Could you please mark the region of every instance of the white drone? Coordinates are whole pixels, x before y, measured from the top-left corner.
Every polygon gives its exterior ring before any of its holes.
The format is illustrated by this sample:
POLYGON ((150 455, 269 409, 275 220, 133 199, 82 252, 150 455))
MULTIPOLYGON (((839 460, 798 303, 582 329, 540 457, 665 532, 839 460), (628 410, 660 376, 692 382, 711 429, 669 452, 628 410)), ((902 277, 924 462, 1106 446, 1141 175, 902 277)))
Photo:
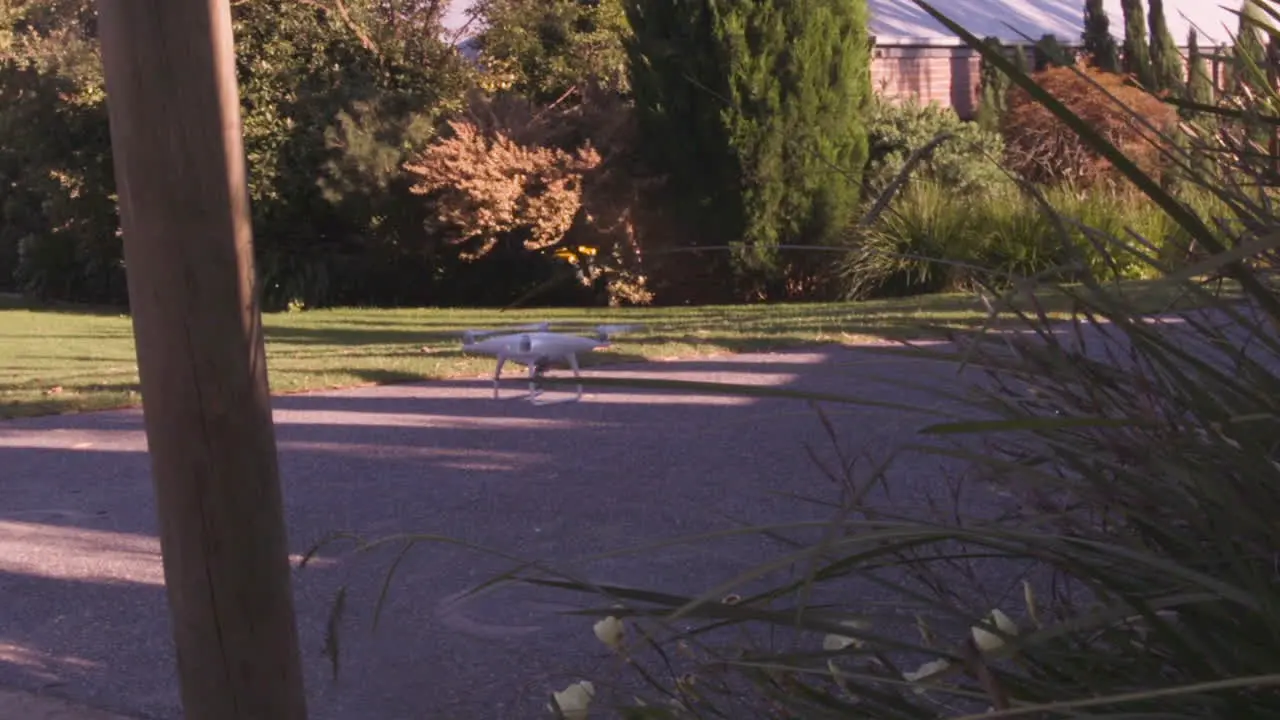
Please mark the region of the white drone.
POLYGON ((592 336, 551 332, 550 323, 545 322, 500 330, 469 330, 462 333, 463 352, 475 352, 493 355, 498 359, 493 379, 494 398, 499 399, 499 385, 502 369, 508 360, 527 367, 530 387, 529 395, 522 396, 534 404, 547 404, 580 400, 583 394, 577 354, 609 346, 612 336, 637 329, 637 325, 601 325, 596 327, 592 336), (540 400, 543 391, 537 388, 537 382, 545 373, 553 361, 558 359, 566 360, 578 382, 575 396, 559 400, 540 400))

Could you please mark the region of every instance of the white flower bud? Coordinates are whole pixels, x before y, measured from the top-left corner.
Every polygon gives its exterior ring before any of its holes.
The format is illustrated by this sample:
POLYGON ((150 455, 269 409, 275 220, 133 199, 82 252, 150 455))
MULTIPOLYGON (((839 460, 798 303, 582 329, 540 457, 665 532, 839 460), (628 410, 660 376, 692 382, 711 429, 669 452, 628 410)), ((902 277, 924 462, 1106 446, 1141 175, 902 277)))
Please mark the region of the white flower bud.
POLYGON ((562 691, 553 693, 554 700, 564 720, 587 720, 589 706, 594 694, 594 685, 588 681, 581 681, 570 685, 562 691))
POLYGON ((622 621, 613 616, 609 616, 593 624, 593 630, 597 638, 611 649, 615 651, 620 650, 625 632, 625 627, 622 621))

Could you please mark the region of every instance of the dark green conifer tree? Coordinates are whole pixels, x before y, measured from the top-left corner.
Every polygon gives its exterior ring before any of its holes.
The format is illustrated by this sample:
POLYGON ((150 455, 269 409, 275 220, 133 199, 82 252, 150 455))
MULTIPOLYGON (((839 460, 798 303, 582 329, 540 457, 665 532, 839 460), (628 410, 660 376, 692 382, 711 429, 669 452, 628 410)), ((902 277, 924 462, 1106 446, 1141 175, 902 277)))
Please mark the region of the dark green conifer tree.
MULTIPOLYGON (((1197 31, 1193 28, 1189 30, 1187 41, 1188 52, 1187 75, 1183 88, 1183 97, 1189 101, 1203 105, 1209 105, 1215 102, 1213 82, 1208 64, 1199 46, 1197 31)), ((1184 109, 1179 114, 1186 120, 1192 129, 1191 134, 1204 140, 1210 138, 1217 126, 1216 118, 1212 114, 1184 109)), ((1191 156, 1191 165, 1196 173, 1205 174, 1211 171, 1212 167, 1210 156, 1207 152, 1194 152, 1191 156)), ((1184 141, 1184 146, 1196 140, 1179 135, 1179 139, 1184 141)))
POLYGON ((1124 72, 1134 77, 1141 86, 1150 89, 1155 89, 1157 85, 1151 59, 1147 36, 1147 25, 1141 0, 1121 0, 1124 14, 1125 37, 1122 48, 1122 68, 1124 72))
POLYGON ((1021 44, 1015 44, 1014 49, 1013 62, 1018 71, 1026 75, 1031 72, 1030 64, 1025 46, 1021 44))
MULTIPOLYGON (((1007 75, 984 59, 980 63, 980 98, 975 120, 985 130, 998 131, 1006 104, 1006 98, 1011 82, 1007 75)), ((987 47, 1000 51, 1006 49, 997 37, 986 37, 983 41, 987 47)))
POLYGON ((1053 66, 1065 67, 1074 65, 1075 57, 1051 34, 1046 34, 1040 38, 1033 48, 1033 54, 1035 59, 1034 66, 1035 71, 1039 72, 1053 66))
POLYGON ((1187 41, 1188 51, 1188 70, 1185 97, 1192 102, 1208 105, 1214 101, 1213 84, 1207 61, 1200 50, 1196 31, 1193 27, 1189 32, 1187 41))
POLYGON ((1150 55, 1154 79, 1156 84, 1154 90, 1168 90, 1176 94, 1182 94, 1184 70, 1179 50, 1167 25, 1163 5, 1164 0, 1150 0, 1148 17, 1150 34, 1150 55))
POLYGON ((834 240, 855 214, 868 150, 864 119, 872 94, 870 74, 871 53, 866 0, 628 0, 627 13, 636 38, 630 43, 631 81, 651 163, 674 182, 673 188, 703 221, 704 236, 739 246, 735 264, 740 277, 755 289, 779 279, 777 245, 822 243, 834 240))
POLYGON ((1082 44, 1086 54, 1093 65, 1104 72, 1119 73, 1121 68, 1118 47, 1110 29, 1110 20, 1105 10, 1103 0, 1086 0, 1084 15, 1084 29, 1082 35, 1082 44))
POLYGON ((1232 56, 1232 76, 1233 89, 1238 91, 1246 86, 1256 94, 1261 90, 1266 76, 1267 52, 1262 39, 1262 30, 1254 23, 1263 22, 1264 14, 1253 0, 1243 0, 1232 56))

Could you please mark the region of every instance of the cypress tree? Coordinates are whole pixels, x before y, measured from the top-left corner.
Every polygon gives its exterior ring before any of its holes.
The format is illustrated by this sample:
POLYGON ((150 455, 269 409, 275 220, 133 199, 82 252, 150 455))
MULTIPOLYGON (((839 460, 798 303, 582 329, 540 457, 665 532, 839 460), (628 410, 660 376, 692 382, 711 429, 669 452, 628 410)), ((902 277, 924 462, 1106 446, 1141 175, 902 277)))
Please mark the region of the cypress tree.
MULTIPOLYGON (((1203 105, 1210 105, 1214 103, 1214 88, 1208 64, 1198 45, 1198 36, 1194 28, 1189 30, 1187 42, 1188 50, 1188 73, 1184 87, 1184 96, 1188 101, 1203 105)), ((1192 110, 1185 110, 1180 114, 1191 123, 1203 137, 1212 134, 1218 123, 1215 117, 1209 114, 1192 110)), ((1206 172, 1211 165, 1207 154, 1203 152, 1193 154, 1193 164, 1201 173, 1206 172)))
POLYGON ((1031 70, 1025 46, 1021 44, 1014 44, 1013 63, 1018 71, 1023 74, 1029 74, 1031 70))
POLYGON ((1213 102, 1213 87, 1208 64, 1198 46, 1198 35, 1193 27, 1188 34, 1188 72, 1185 97, 1192 102, 1207 105, 1213 102))
POLYGON ((1118 48, 1110 29, 1110 20, 1105 10, 1103 0, 1086 0, 1084 14, 1084 29, 1082 35, 1082 46, 1095 67, 1105 72, 1118 73, 1121 68, 1118 48))
MULTIPOLYGON (((624 39, 629 85, 631 89, 642 155, 638 159, 649 173, 664 178, 659 193, 649 204, 664 226, 674 229, 670 242, 690 246, 720 246, 741 235, 741 196, 736 190, 738 172, 719 119, 728 89, 723 63, 712 36, 710 8, 704 0, 627 0, 624 8, 632 33, 624 39)), ((689 263, 697 265, 704 295, 726 300, 728 265, 724 253, 691 254, 689 263)))
POLYGON ((627 14, 635 35, 629 46, 631 81, 646 149, 654 168, 675 181, 671 188, 710 242, 737 244, 736 269, 752 283, 777 279, 777 244, 827 242, 844 229, 856 210, 868 151, 864 117, 872 96, 870 73, 871 54, 866 0, 628 0, 627 14))
POLYGON ((1074 65, 1074 58, 1051 33, 1042 36, 1033 48, 1034 61, 1034 68, 1036 72, 1040 72, 1052 66, 1067 67, 1074 65))
MULTIPOLYGON (((1191 102, 1207 105, 1214 103, 1213 84, 1208 65, 1198 45, 1198 36, 1195 29, 1191 28, 1188 33, 1187 44, 1188 49, 1187 74, 1183 94, 1184 98, 1191 102)), ((1217 125, 1216 120, 1212 115, 1184 108, 1180 114, 1194 130, 1189 132, 1202 138, 1210 137, 1217 125)), ((1191 153, 1191 164, 1194 174, 1207 175, 1211 172, 1213 164, 1209 154, 1201 147, 1191 153)), ((1186 134, 1180 133, 1176 136, 1185 148, 1194 141, 1186 134)))
POLYGON ((1148 18, 1151 42, 1150 47, 1150 56, 1155 83, 1154 89, 1171 91, 1181 94, 1182 88, 1183 68, 1180 53, 1167 25, 1163 5, 1164 0, 1150 0, 1148 18))
MULTIPOLYGON (((1265 97, 1268 78, 1268 63, 1267 50, 1260 36, 1261 30, 1255 23, 1262 23, 1262 14, 1259 7, 1251 0, 1244 0, 1231 57, 1229 85, 1231 92, 1244 96, 1265 97)), ((1246 116, 1243 120, 1243 124, 1250 138, 1260 144, 1269 144, 1273 135, 1266 125, 1246 116)), ((1242 106, 1249 111, 1256 110, 1257 103, 1241 96, 1242 106)))
POLYGON ((1219 83, 1219 87, 1228 91, 1234 87, 1235 79, 1235 73, 1233 67, 1233 63, 1228 60, 1232 57, 1232 46, 1222 43, 1215 47, 1213 55, 1218 63, 1219 83))
POLYGON ((1255 22, 1261 21, 1261 13, 1257 5, 1251 0, 1244 0, 1232 54, 1233 58, 1232 89, 1239 90, 1246 86, 1257 93, 1264 78, 1267 58, 1266 50, 1260 37, 1260 29, 1251 20, 1255 22))
MULTIPOLYGON (((975 119, 979 126, 988 131, 998 131, 1006 105, 1006 96, 1011 83, 1010 78, 983 58, 980 62, 980 102, 975 119)), ((998 51, 1004 51, 1004 46, 997 37, 988 37, 983 40, 985 45, 998 51)))
POLYGON ((1124 15, 1125 37, 1122 49, 1122 68, 1124 72, 1134 76, 1141 86, 1150 89, 1155 89, 1156 85, 1147 38, 1147 25, 1141 0, 1121 0, 1124 15))

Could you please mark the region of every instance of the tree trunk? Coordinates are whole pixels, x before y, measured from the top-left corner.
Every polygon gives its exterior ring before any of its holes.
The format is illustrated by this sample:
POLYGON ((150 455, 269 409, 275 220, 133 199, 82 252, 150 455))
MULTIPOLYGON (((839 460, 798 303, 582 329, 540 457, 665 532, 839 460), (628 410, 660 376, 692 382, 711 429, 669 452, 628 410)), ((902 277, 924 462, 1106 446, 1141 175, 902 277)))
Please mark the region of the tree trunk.
POLYGON ((306 714, 260 316, 254 280, 251 231, 228 0, 99 0, 99 27, 105 71, 113 153, 148 444, 158 510, 163 563, 185 715, 188 720, 305 720, 306 714))

